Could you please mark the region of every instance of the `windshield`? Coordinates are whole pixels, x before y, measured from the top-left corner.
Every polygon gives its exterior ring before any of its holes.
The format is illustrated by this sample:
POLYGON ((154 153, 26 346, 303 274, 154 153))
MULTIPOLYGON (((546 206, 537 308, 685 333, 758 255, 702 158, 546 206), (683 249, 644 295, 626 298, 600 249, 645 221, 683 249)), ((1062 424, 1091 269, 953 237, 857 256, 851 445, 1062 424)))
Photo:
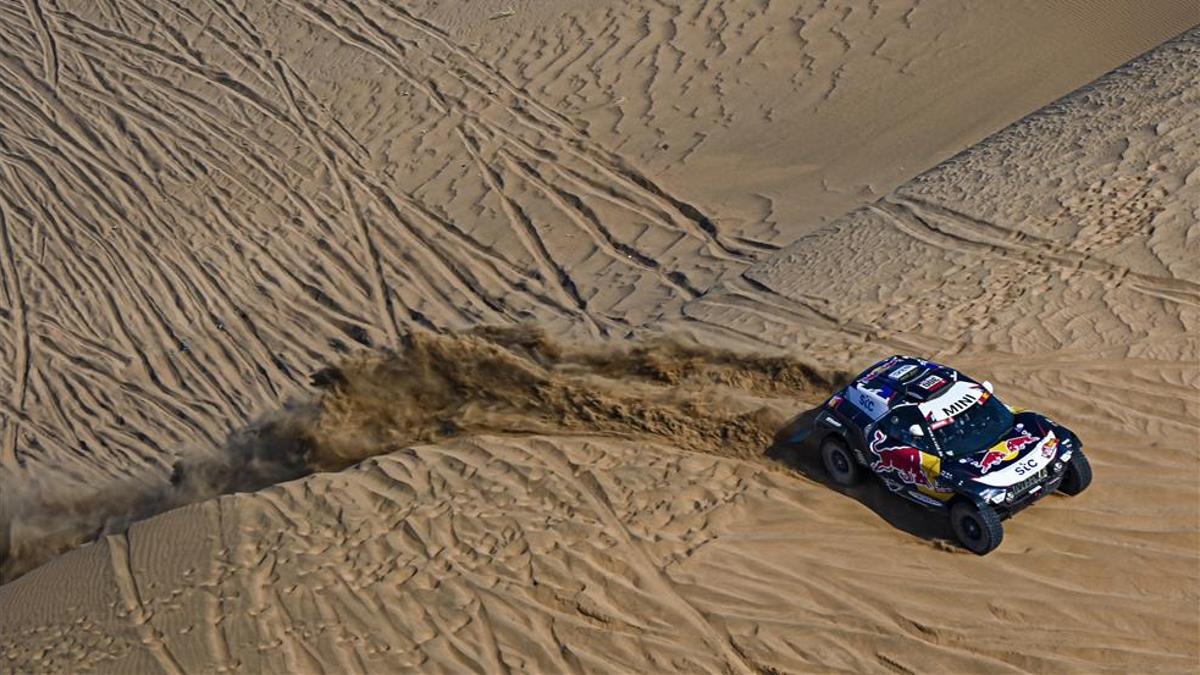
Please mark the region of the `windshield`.
POLYGON ((932 432, 938 445, 948 454, 963 455, 984 449, 993 445, 1012 428, 1014 422, 1012 412, 994 396, 989 396, 986 400, 943 422, 943 426, 931 425, 932 432))

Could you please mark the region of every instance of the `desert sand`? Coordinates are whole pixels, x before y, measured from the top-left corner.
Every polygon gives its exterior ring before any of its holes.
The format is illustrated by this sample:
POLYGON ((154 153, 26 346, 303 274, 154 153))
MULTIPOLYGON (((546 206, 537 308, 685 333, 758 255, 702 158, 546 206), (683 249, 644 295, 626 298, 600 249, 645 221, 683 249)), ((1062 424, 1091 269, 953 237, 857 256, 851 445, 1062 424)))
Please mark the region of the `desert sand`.
POLYGON ((1194 2, 864 3, 424 2, 28 1, 0 6, 0 670, 43 672, 747 671, 1193 671, 1200 667, 1200 38, 1194 2), (844 494, 826 485, 810 453, 773 447, 777 432, 854 371, 897 351, 933 357, 995 382, 1004 400, 1047 413, 1081 433, 1097 476, 1092 490, 1073 500, 1052 496, 1010 522, 1002 548, 982 559, 956 548, 944 523, 871 484, 844 494))

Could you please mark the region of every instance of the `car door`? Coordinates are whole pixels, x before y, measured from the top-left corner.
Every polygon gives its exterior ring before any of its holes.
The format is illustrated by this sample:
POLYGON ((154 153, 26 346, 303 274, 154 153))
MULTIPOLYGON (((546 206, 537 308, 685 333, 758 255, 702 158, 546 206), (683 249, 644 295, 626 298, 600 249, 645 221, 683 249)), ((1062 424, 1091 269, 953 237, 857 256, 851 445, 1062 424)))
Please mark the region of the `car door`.
POLYGON ((927 494, 936 490, 941 468, 941 459, 915 406, 902 406, 890 411, 879 420, 869 432, 868 443, 873 470, 895 491, 911 489, 927 494), (913 426, 919 429, 919 433, 913 434, 913 426))

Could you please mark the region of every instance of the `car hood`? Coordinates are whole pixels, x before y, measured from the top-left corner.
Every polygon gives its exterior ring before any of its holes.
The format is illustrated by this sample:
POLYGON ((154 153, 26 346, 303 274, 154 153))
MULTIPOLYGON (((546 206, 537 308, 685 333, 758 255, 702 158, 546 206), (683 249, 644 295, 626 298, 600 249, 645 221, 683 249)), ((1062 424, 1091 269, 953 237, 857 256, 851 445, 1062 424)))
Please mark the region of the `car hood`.
POLYGON ((1016 425, 998 442, 971 455, 959 458, 956 469, 979 483, 995 487, 1005 487, 1028 478, 1049 465, 1059 456, 1061 439, 1053 430, 1026 414, 1018 416, 1016 425))

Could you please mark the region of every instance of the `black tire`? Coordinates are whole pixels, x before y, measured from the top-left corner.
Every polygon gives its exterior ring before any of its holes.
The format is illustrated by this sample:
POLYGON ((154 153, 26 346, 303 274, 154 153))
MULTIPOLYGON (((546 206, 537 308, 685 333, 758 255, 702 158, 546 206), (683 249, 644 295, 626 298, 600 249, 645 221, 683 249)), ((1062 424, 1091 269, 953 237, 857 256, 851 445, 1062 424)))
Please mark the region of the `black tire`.
POLYGON ((829 477, 835 484, 845 487, 853 486, 861 480, 862 471, 843 441, 833 435, 822 440, 821 453, 824 466, 829 477))
POLYGON ((1089 462, 1081 449, 1076 449, 1067 463, 1066 473, 1058 488, 1060 492, 1070 496, 1075 496, 1087 489, 1092 480, 1092 471, 1089 462))
POLYGON ((957 539, 963 547, 978 555, 985 555, 999 546, 1003 538, 1003 529, 1000 518, 992 508, 985 505, 980 506, 963 501, 954 504, 950 512, 951 525, 957 539))

